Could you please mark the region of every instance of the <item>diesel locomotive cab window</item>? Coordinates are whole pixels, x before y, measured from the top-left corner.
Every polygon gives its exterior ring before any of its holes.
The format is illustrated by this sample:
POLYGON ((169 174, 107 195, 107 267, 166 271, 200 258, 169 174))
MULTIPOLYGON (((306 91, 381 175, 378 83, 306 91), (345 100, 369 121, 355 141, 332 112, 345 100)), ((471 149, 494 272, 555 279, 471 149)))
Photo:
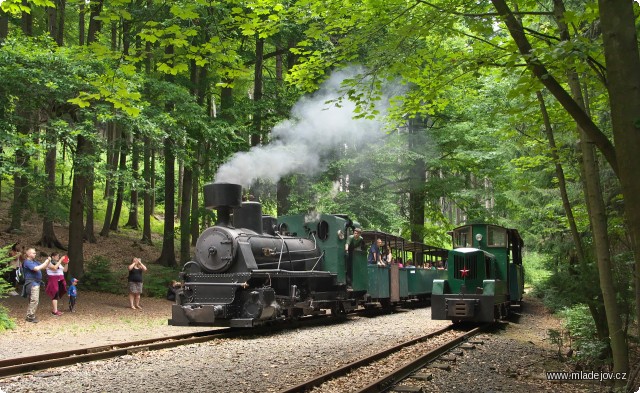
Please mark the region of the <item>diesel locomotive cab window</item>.
POLYGON ((501 228, 492 226, 488 226, 487 231, 488 231, 487 238, 487 246, 492 247, 506 247, 507 231, 503 228, 501 228))
POLYGON ((329 223, 323 220, 318 223, 318 229, 317 231, 319 239, 323 240, 323 241, 328 239, 329 233, 329 223))
POLYGON ((465 247, 471 247, 472 242, 471 233, 471 227, 458 228, 460 229, 455 230, 453 236, 454 248, 465 247))

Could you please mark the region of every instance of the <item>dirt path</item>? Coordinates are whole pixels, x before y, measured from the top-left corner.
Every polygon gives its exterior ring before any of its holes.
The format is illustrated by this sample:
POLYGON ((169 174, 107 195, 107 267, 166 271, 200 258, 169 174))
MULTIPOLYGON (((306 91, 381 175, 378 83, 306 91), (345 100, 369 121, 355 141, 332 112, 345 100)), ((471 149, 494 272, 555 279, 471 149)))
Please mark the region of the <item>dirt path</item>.
POLYGON ((60 310, 65 313, 59 317, 51 315, 51 301, 42 291, 37 315, 40 322, 36 324, 25 322, 27 300, 19 296, 11 296, 0 300, 0 304, 8 309, 10 316, 17 321, 17 329, 0 332, 0 358, 11 358, 58 351, 82 348, 157 337, 162 337, 186 333, 193 331, 207 330, 212 328, 191 328, 168 326, 167 321, 171 315, 171 302, 163 299, 143 298, 141 302, 142 310, 129 309, 128 296, 93 292, 81 292, 78 296, 76 312, 72 313, 68 312, 67 297, 63 298, 60 310))

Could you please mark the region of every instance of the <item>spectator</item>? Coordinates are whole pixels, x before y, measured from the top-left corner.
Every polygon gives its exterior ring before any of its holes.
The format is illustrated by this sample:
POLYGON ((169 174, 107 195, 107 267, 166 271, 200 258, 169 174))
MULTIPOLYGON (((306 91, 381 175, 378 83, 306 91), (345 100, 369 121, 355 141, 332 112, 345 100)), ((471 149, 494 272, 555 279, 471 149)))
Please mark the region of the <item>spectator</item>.
POLYGON ((64 313, 58 310, 58 300, 67 293, 66 282, 63 274, 68 271, 68 258, 60 258, 60 256, 57 252, 53 252, 46 260, 50 262, 47 268, 47 277, 48 275, 47 285, 45 291, 52 301, 52 314, 55 316, 60 316, 64 313))
POLYGON ((390 266, 394 261, 391 247, 389 244, 386 248, 386 254, 383 259, 383 260, 386 264, 390 266))
POLYGON ((70 284, 68 289, 69 301, 69 311, 71 312, 75 312, 75 308, 77 296, 77 288, 76 284, 78 283, 78 279, 77 278, 73 278, 70 280, 70 284))
POLYGON ((37 323, 36 313, 39 302, 40 287, 42 279, 42 270, 48 267, 50 263, 49 259, 40 264, 35 260, 36 252, 34 248, 30 248, 25 251, 23 266, 25 273, 25 283, 23 287, 22 296, 28 298, 29 302, 26 318, 26 322, 37 323))
POLYGON ((354 235, 349 236, 345 244, 346 262, 346 278, 347 284, 349 287, 352 283, 353 273, 353 254, 355 250, 359 248, 359 249, 363 250, 364 241, 361 236, 362 228, 355 228, 353 234, 354 235))
POLYGON ((368 264, 376 264, 379 266, 385 266, 383 261, 382 260, 381 251, 381 247, 383 243, 381 239, 379 237, 371 246, 369 250, 368 259, 368 264))
POLYGON ((13 286, 12 290, 9 293, 10 296, 16 296, 20 294, 17 291, 17 286, 18 284, 16 278, 16 269, 20 266, 21 262, 20 252, 19 252, 17 247, 18 243, 14 243, 9 250, 8 254, 11 259, 6 263, 9 268, 5 275, 5 280, 13 286))
POLYGON ((172 280, 168 287, 167 294, 166 296, 167 300, 175 301, 178 295, 182 288, 182 284, 178 281, 174 280, 172 280))
POLYGON ((128 278, 129 286, 129 295, 130 307, 133 309, 143 309, 140 305, 140 297, 142 292, 143 286, 143 272, 147 271, 147 267, 142 263, 140 258, 134 257, 131 264, 128 266, 129 274, 128 278))

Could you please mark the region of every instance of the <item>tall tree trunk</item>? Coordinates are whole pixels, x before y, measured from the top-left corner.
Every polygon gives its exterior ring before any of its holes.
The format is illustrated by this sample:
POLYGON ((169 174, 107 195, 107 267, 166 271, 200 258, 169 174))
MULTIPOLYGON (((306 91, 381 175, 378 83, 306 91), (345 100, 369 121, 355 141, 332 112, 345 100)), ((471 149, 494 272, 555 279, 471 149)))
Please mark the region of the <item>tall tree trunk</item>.
MULTIPOLYGON (((22 29, 23 33, 27 36, 33 36, 33 20, 32 9, 31 12, 27 12, 23 11, 21 17, 22 29)), ((34 7, 30 7, 28 0, 22 0, 22 5, 31 9, 34 7)))
POLYGON ((86 32, 85 31, 85 3, 86 2, 83 1, 79 2, 79 11, 78 28, 79 44, 80 46, 84 46, 86 32))
MULTIPOLYGON (((412 241, 420 242, 424 242, 425 202, 425 193, 424 191, 426 179, 426 164, 422 158, 416 158, 410 169, 409 178, 409 222, 412 241)), ((418 153, 424 145, 422 141, 423 126, 420 118, 409 119, 409 127, 408 144, 409 150, 418 153)))
POLYGON ((107 142, 108 146, 107 151, 107 178, 105 184, 105 197, 107 200, 107 206, 100 236, 107 237, 109 236, 111 221, 114 207, 115 185, 117 182, 118 173, 117 168, 119 155, 121 152, 121 140, 117 134, 121 129, 114 123, 112 122, 107 125, 107 142))
POLYGON ((8 15, 1 10, 0 11, 0 44, 5 41, 8 35, 8 15))
MULTIPOLYGON (((161 265, 172 267, 177 265, 175 253, 175 193, 176 189, 175 180, 175 153, 174 146, 175 142, 170 131, 164 141, 164 179, 165 183, 164 194, 164 217, 163 242, 161 254, 157 261, 161 265)), ((174 47, 170 45, 165 48, 165 54, 169 57, 174 56, 174 47)), ((167 113, 171 113, 174 106, 171 102, 167 102, 165 109, 167 113)), ((167 81, 173 82, 172 76, 167 76, 167 81)))
POLYGON ((151 150, 151 169, 150 176, 150 213, 152 216, 155 212, 156 200, 156 192, 155 194, 156 186, 156 177, 155 173, 156 165, 156 157, 155 150, 153 147, 151 150))
POLYGON ((190 259, 190 247, 191 243, 190 240, 191 231, 190 220, 191 216, 190 212, 191 204, 191 198, 193 173, 190 167, 185 166, 183 174, 183 186, 181 200, 182 208, 181 206, 180 223, 180 263, 183 264, 187 263, 190 259))
POLYGON ((278 180, 276 187, 277 212, 277 216, 289 214, 290 204, 290 199, 291 187, 289 182, 291 181, 291 176, 287 176, 278 180))
MULTIPOLYGON (((86 170, 84 202, 84 207, 86 215, 86 219, 84 231, 84 239, 90 243, 96 243, 97 241, 94 228, 94 194, 95 172, 94 166, 90 165, 86 170)), ((87 155, 93 157, 95 154, 93 142, 90 140, 85 141, 87 145, 86 147, 87 155)))
POLYGON ((139 229, 138 208, 139 203, 138 198, 138 189, 140 181, 139 165, 140 161, 140 144, 134 136, 132 151, 132 160, 131 164, 132 168, 133 183, 130 187, 130 200, 128 221, 124 226, 128 228, 139 229))
MULTIPOLYGON (((192 180, 191 201, 191 214, 190 223, 191 245, 195 246, 200 233, 199 226, 199 180, 200 172, 198 163, 193 170, 192 180)), ((198 146, 198 153, 200 149, 198 146)))
POLYGON ((178 191, 177 210, 176 217, 181 217, 182 205, 181 201, 183 189, 184 164, 183 160, 179 160, 178 165, 178 191))
POLYGON ((83 217, 84 207, 83 198, 85 193, 89 168, 93 166, 90 163, 90 148, 88 140, 82 135, 78 135, 77 139, 76 156, 73 164, 74 168, 70 206, 69 225, 69 257, 72 263, 69 264, 69 271, 72 276, 81 278, 84 273, 84 261, 83 242, 84 228, 83 217))
POLYGON ((28 206, 28 191, 29 181, 28 177, 29 169, 29 155, 24 146, 28 145, 34 121, 33 114, 31 109, 20 106, 16 110, 18 117, 16 124, 17 131, 21 141, 20 146, 16 149, 15 154, 16 169, 14 173, 14 189, 13 198, 11 206, 11 220, 10 227, 6 230, 9 232, 22 232, 22 220, 23 210, 28 206))
POLYGON ((263 75, 264 39, 257 37, 256 42, 254 76, 254 94, 253 98, 254 104, 254 110, 252 124, 251 146, 256 146, 260 144, 262 136, 262 116, 261 103, 263 96, 263 75))
POLYGON ((175 182, 175 158, 173 148, 173 142, 170 138, 166 138, 164 145, 164 155, 165 161, 164 166, 165 184, 164 197, 165 205, 165 211, 163 237, 163 242, 161 254, 157 261, 160 265, 174 267, 177 263, 175 256, 175 246, 174 242, 175 236, 175 182))
POLYGON ((37 244, 43 247, 52 248, 65 249, 63 245, 58 240, 55 233, 53 223, 53 210, 56 205, 57 194, 55 181, 56 177, 56 167, 57 143, 56 132, 52 127, 48 127, 46 131, 47 135, 47 142, 48 150, 45 159, 45 170, 47 177, 47 188, 46 199, 43 200, 42 207, 43 220, 42 233, 41 237, 37 244))
POLYGON ((58 22, 57 7, 46 7, 47 19, 47 31, 52 39, 57 42, 57 37, 58 35, 57 30, 58 26, 58 22))
POLYGON ((102 21, 99 17, 102 11, 103 5, 103 0, 92 0, 90 3, 90 8, 89 25, 87 37, 87 45, 92 43, 97 39, 97 35, 100 31, 102 27, 102 21))
MULTIPOLYGON (((605 54, 609 97, 611 109, 611 118, 613 134, 620 171, 619 175, 623 193, 626 221, 634 252, 635 262, 636 317, 640 316, 640 235, 640 183, 637 177, 640 170, 640 111, 640 60, 633 2, 620 0, 599 0, 600 18, 605 54)), ((640 335, 640 322, 638 325, 638 335, 640 335)))
POLYGON ((123 132, 122 136, 121 145, 121 149, 119 167, 117 178, 117 189, 115 207, 110 227, 110 230, 117 231, 119 227, 119 222, 122 209, 123 202, 124 196, 124 177, 126 172, 127 150, 127 138, 125 133, 123 132))
POLYGON ((58 12, 58 26, 57 26, 55 39, 59 47, 64 45, 65 16, 66 0, 58 0, 56 1, 58 12))
POLYGON ((143 199, 143 232, 141 241, 142 243, 152 245, 151 232, 151 217, 152 213, 151 196, 151 142, 149 136, 144 136, 143 163, 143 180, 144 184, 143 199))

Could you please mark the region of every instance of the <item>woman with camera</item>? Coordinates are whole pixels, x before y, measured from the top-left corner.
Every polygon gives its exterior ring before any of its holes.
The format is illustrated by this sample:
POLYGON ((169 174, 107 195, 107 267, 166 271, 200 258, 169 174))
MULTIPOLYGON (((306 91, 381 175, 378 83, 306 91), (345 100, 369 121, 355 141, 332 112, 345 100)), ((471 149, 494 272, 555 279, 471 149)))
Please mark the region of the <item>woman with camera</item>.
POLYGON ((143 272, 147 270, 147 267, 142 263, 140 258, 134 257, 131 264, 128 266, 129 274, 128 278, 129 286, 129 295, 130 307, 133 309, 143 309, 140 305, 140 297, 142 292, 143 284, 143 272))
POLYGON ((61 257, 57 252, 53 252, 47 259, 45 262, 49 262, 47 269, 47 283, 45 291, 52 300, 52 314, 55 316, 60 316, 63 314, 58 309, 58 301, 67 291, 65 278, 64 277, 64 273, 68 271, 68 257, 59 258, 61 257))

